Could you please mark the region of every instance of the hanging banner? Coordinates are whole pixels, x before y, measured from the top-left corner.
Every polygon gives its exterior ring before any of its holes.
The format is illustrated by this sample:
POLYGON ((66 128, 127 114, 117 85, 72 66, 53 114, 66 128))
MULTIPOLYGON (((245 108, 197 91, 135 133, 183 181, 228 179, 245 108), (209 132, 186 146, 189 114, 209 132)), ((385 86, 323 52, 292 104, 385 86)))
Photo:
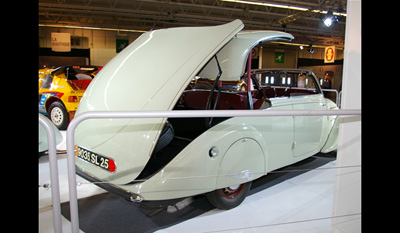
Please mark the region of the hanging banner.
POLYGON ((336 54, 335 46, 328 46, 330 47, 325 47, 325 50, 324 63, 333 63, 335 62, 335 58, 336 54))
POLYGON ((71 50, 71 40, 70 33, 51 33, 51 45, 52 51, 59 52, 70 52, 71 50))

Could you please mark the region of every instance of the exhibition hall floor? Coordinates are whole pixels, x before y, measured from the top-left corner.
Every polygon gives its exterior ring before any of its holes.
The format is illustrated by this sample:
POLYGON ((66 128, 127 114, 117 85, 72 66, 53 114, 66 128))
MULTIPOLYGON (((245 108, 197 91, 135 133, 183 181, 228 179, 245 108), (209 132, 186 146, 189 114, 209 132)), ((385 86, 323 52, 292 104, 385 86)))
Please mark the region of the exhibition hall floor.
MULTIPOLYGON (((214 209, 207 201, 203 195, 185 199, 157 202, 131 203, 96 186, 77 176, 77 182, 80 228, 82 232, 157 232, 161 233, 184 232, 286 232, 306 233, 315 232, 321 233, 332 232, 332 219, 336 168, 336 152, 327 154, 317 154, 296 164, 280 169, 254 181, 251 190, 244 202, 239 206, 231 210, 225 211, 214 209)), ((70 232, 68 184, 66 154, 59 152, 58 156, 59 179, 60 185, 63 232, 70 232)), ((39 187, 39 232, 54 232, 51 203, 51 190, 39 187)), ((48 156, 39 157, 39 185, 50 183, 48 156)), ((57 150, 65 150, 65 140, 57 146, 57 150)), ((61 131, 61 132, 65 139, 65 131, 61 131)))

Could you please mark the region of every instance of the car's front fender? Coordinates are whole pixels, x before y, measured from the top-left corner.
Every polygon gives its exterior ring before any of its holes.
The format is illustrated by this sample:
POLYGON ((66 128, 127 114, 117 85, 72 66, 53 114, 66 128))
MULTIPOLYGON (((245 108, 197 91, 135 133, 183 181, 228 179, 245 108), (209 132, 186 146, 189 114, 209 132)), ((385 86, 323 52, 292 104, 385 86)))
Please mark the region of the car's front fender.
POLYGON ((338 143, 339 124, 340 120, 339 116, 338 116, 334 119, 334 123, 329 134, 326 142, 324 146, 322 147, 321 152, 323 153, 327 153, 337 149, 338 143))
MULTIPOLYGON (((325 143, 321 150, 322 153, 327 153, 337 149, 338 143, 338 138, 339 124, 340 120, 339 116, 328 116, 327 127, 329 129, 326 142, 325 143)), ((328 99, 325 99, 327 104, 327 109, 331 110, 336 109, 338 109, 337 105, 332 101, 328 99)))

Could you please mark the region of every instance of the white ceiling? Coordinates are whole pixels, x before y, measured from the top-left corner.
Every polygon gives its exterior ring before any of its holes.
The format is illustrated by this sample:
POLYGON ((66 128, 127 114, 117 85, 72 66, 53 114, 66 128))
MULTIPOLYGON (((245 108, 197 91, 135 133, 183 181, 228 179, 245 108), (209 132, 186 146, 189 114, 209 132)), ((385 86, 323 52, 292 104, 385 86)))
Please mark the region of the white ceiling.
POLYGON ((346 0, 246 0, 252 2, 269 3, 306 8, 310 11, 302 11, 259 5, 228 2, 217 0, 39 0, 39 24, 79 26, 122 29, 145 30, 184 26, 203 26, 223 24, 239 18, 245 23, 245 30, 285 30, 295 36, 295 43, 322 45, 335 45, 339 47, 344 47, 345 17, 337 24, 327 28, 319 18, 320 13, 315 13, 310 10, 332 10, 338 12, 346 13, 346 0), (286 28, 283 28, 281 23, 285 19, 287 23, 286 28))

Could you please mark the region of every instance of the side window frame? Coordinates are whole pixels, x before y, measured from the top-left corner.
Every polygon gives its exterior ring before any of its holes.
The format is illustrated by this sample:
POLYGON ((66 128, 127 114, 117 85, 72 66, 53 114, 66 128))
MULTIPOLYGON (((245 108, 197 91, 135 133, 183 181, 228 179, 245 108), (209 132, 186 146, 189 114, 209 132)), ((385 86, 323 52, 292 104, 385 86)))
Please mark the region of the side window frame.
POLYGON ((50 74, 46 74, 43 79, 41 86, 41 88, 46 89, 50 88, 51 84, 53 80, 53 76, 50 74))
POLYGON ((295 85, 297 86, 292 86, 291 89, 291 96, 313 95, 321 94, 323 92, 322 91, 316 78, 314 74, 309 72, 304 72, 306 73, 299 73, 296 78, 295 80, 296 84, 295 85), (304 76, 305 77, 304 82, 304 87, 298 87, 299 82, 299 78, 300 76, 304 76), (310 86, 310 85, 307 80, 311 80, 313 83, 315 88, 312 88, 306 86, 310 86), (300 90, 298 92, 294 91, 296 90, 300 90), (309 93, 312 91, 314 93, 309 93), (305 91, 307 92, 302 92, 305 91))

